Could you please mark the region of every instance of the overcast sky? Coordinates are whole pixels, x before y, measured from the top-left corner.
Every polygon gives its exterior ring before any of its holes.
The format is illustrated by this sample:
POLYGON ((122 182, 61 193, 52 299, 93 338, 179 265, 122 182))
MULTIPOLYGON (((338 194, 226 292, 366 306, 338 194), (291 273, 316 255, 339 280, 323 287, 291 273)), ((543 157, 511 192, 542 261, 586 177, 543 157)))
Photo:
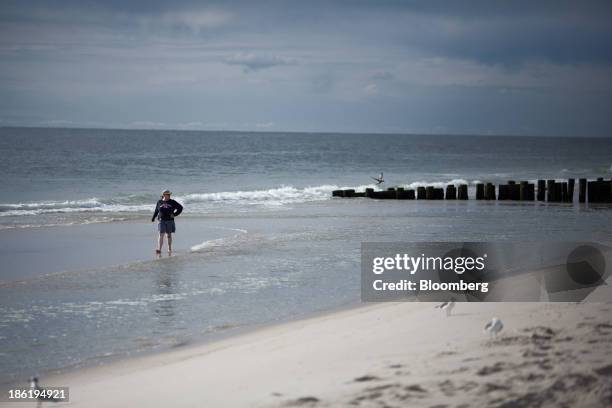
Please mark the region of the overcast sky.
POLYGON ((218 1, 3 1, 0 5, 0 126, 14 125, 229 130, 299 131, 612 136, 612 2, 458 1, 218 1))

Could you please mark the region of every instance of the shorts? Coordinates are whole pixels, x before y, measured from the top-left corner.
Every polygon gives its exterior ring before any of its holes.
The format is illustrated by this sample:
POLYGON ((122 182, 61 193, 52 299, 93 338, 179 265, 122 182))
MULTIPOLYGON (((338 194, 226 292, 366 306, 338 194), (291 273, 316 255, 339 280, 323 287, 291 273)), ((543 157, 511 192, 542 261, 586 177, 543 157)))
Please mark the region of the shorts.
POLYGON ((158 225, 159 233, 162 234, 167 233, 165 234, 174 233, 176 229, 174 220, 160 220, 158 225))

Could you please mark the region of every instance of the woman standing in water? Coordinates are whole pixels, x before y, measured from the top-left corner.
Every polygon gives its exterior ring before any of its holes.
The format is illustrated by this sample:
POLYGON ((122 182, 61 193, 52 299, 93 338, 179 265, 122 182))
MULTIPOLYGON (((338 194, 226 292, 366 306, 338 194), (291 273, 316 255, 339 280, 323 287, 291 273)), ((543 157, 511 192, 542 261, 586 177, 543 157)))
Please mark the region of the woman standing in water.
POLYGON ((164 236, 166 233, 168 240, 168 253, 171 254, 172 250, 172 233, 174 233, 176 229, 174 219, 177 216, 183 211, 183 206, 176 201, 170 198, 172 193, 168 190, 162 191, 162 197, 158 201, 152 218, 152 222, 154 222, 157 216, 158 222, 158 228, 159 234, 158 245, 155 252, 160 255, 163 246, 164 236))

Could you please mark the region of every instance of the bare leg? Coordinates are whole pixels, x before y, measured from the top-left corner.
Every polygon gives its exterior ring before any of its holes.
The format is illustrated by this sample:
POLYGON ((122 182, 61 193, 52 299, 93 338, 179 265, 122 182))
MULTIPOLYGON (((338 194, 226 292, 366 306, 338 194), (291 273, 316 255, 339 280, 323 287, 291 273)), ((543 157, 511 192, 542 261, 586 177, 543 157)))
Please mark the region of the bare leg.
POLYGON ((158 246, 156 251, 161 252, 162 246, 163 248, 164 234, 160 232, 158 242, 158 246))
POLYGON ((168 240, 168 252, 171 253, 172 251, 172 234, 170 233, 167 234, 168 240))

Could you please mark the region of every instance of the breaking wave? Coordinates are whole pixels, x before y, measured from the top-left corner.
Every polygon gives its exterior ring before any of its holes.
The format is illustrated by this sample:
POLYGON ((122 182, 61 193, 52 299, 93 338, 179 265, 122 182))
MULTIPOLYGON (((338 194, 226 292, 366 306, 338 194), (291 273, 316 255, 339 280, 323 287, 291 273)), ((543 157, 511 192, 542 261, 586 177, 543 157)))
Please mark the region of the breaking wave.
POLYGON ((195 194, 188 194, 183 197, 184 203, 239 203, 248 205, 252 204, 279 205, 299 203, 311 201, 320 201, 330 199, 332 190, 353 188, 356 189, 365 189, 374 185, 367 185, 354 187, 346 186, 343 187, 335 185, 323 185, 311 187, 299 188, 291 186, 286 186, 264 190, 242 191, 195 194))
MULTIPOLYGON (((354 189, 358 191, 363 191, 367 188, 378 188, 373 184, 349 186, 327 184, 300 188, 292 186, 283 186, 274 188, 258 190, 216 192, 206 193, 192 193, 174 196, 176 200, 186 205, 190 212, 195 214, 217 209, 229 211, 233 208, 239 209, 246 207, 280 207, 293 204, 329 200, 333 190, 342 189, 354 189)), ((26 202, 20 203, 8 203, 0 204, 0 217, 14 216, 14 217, 53 214, 104 213, 133 213, 152 212, 154 208, 155 197, 143 195, 132 195, 125 197, 121 197, 105 200, 95 197, 79 200, 26 202)), ((463 184, 474 185, 478 180, 469 181, 459 178, 447 181, 416 181, 403 186, 407 188, 415 188, 421 186, 430 186, 443 187, 449 184, 463 184)))
POLYGON ((450 184, 458 185, 462 184, 473 185, 483 182, 479 180, 468 181, 464 179, 454 179, 447 181, 439 181, 435 182, 425 181, 418 181, 408 184, 402 186, 409 189, 414 189, 418 187, 423 187, 432 186, 438 188, 443 188, 450 184))
POLYGON ((0 216, 22 216, 61 213, 99 212, 134 212, 151 210, 152 204, 126 204, 111 202, 104 202, 97 198, 89 198, 82 200, 54 201, 47 201, 20 203, 10 203, 0 204, 0 216))

